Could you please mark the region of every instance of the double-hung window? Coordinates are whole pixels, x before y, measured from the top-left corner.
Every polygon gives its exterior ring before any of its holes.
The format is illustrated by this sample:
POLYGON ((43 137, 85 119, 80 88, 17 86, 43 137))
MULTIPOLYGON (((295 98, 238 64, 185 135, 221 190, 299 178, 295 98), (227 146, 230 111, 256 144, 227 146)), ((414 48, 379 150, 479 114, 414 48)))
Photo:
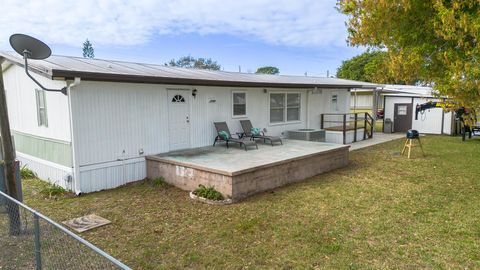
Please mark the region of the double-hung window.
POLYGON ((48 127, 47 108, 46 98, 46 94, 44 90, 37 89, 35 90, 36 98, 37 112, 37 116, 38 126, 43 126, 48 127))
POLYGON ((233 103, 232 113, 233 117, 242 117, 246 116, 246 92, 234 91, 236 92, 232 92, 232 105, 233 103))
POLYGON ((270 123, 278 123, 289 122, 300 121, 301 101, 301 93, 270 93, 270 123))

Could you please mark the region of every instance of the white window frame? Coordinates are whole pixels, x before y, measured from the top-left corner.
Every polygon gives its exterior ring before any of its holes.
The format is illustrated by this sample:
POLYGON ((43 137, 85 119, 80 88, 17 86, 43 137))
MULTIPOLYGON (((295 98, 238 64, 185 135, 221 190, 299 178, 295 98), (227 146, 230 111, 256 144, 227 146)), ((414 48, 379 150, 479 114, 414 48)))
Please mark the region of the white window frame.
POLYGON ((231 108, 232 118, 243 118, 247 117, 248 107, 248 98, 247 91, 240 91, 234 90, 236 91, 232 91, 231 96, 231 108), (236 94, 244 94, 245 96, 245 114, 243 115, 235 115, 234 108, 234 95, 236 94))
POLYGON ((337 92, 333 92, 331 95, 330 101, 331 105, 331 110, 334 112, 338 112, 339 110, 338 102, 339 100, 339 96, 337 92), (335 102, 334 104, 334 100, 335 98, 335 102))
POLYGON ((268 105, 269 110, 268 111, 269 125, 273 126, 274 125, 279 125, 290 124, 301 123, 302 121, 302 93, 298 91, 290 91, 286 92, 280 91, 276 91, 274 92, 269 92, 268 101, 269 107, 268 105), (284 121, 280 122, 271 122, 271 95, 273 94, 283 94, 284 96, 284 108, 283 106, 284 112, 284 121), (287 112, 289 107, 288 106, 287 94, 298 94, 300 98, 300 103, 298 107, 299 111, 299 118, 298 120, 294 120, 288 121, 287 116, 288 116, 287 112))
POLYGON ((48 119, 47 106, 46 95, 46 91, 41 89, 35 89, 36 108, 37 110, 37 122, 38 126, 41 126, 48 127, 48 119), (41 105, 40 99, 41 100, 43 101, 43 108, 41 105))

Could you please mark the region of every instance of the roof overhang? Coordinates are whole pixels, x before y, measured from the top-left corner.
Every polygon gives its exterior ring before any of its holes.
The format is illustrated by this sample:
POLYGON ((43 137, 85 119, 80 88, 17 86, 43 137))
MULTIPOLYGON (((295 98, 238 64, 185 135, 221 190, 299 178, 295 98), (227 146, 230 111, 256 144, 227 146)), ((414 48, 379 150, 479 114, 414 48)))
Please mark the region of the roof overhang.
MULTIPOLYGON (((332 89, 345 88, 343 89, 364 88, 371 89, 376 87, 376 84, 366 83, 351 81, 346 81, 348 84, 336 83, 316 83, 296 82, 288 83, 283 81, 273 82, 250 81, 246 80, 231 80, 211 79, 159 76, 151 76, 131 74, 81 71, 77 70, 73 70, 48 68, 32 61, 28 66, 30 71, 47 78, 54 79, 72 80, 76 77, 80 77, 84 81, 98 81, 111 82, 134 83, 161 84, 181 85, 204 86, 246 87, 282 88, 310 89, 315 88, 332 89)), ((0 52, 0 57, 5 58, 8 62, 24 68, 23 58, 0 52)))
POLYGON ((281 83, 256 82, 240 81, 232 81, 210 80, 200 79, 180 78, 166 77, 129 75, 89 72, 68 71, 62 70, 52 70, 52 77, 63 77, 67 80, 71 80, 75 77, 80 77, 85 81, 100 81, 113 82, 136 83, 159 84, 187 85, 206 86, 217 86, 240 87, 257 87, 280 88, 349 88, 358 88, 362 85, 357 85, 319 84, 303 84, 281 83))

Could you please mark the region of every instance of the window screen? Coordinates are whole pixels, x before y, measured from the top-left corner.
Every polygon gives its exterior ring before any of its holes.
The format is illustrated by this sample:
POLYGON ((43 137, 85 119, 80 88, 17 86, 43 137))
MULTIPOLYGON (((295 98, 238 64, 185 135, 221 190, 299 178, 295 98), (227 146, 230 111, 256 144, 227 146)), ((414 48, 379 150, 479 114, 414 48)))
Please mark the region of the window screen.
POLYGON ((245 116, 246 114, 246 93, 244 92, 233 92, 232 96, 233 100, 233 116, 245 116))

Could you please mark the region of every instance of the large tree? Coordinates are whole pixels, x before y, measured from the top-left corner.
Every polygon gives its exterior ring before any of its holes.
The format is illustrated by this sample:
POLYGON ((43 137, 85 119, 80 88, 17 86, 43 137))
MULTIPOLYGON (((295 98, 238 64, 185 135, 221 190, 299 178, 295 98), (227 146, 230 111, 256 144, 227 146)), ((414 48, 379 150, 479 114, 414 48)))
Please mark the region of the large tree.
POLYGON ((220 70, 221 66, 215 61, 214 61, 210 58, 195 58, 191 56, 184 56, 177 60, 173 59, 168 63, 165 63, 165 65, 172 66, 190 68, 204 69, 213 70, 220 70))
POLYGON ((480 62, 480 2, 471 0, 460 0, 454 1, 436 0, 339 0, 337 4, 340 11, 348 15, 348 40, 351 45, 356 46, 361 45, 373 48, 386 48, 387 54, 386 63, 388 70, 384 76, 391 76, 403 81, 411 81, 417 78, 426 84, 432 84, 441 94, 450 96, 459 102, 459 106, 474 107, 480 106, 480 62))
POLYGON ((401 81, 385 75, 385 61, 387 54, 386 52, 377 50, 373 51, 370 50, 365 52, 350 59, 343 61, 341 65, 337 70, 336 76, 339 78, 362 81, 370 82, 383 83, 392 83, 390 84, 399 83, 404 83, 401 81))
POLYGON ((83 57, 86 58, 94 58, 94 49, 91 43, 87 38, 86 40, 83 44, 83 50, 82 48, 83 53, 83 57))
POLYGON ((277 67, 269 66, 265 66, 263 67, 259 67, 256 71, 255 73, 258 74, 271 74, 275 75, 280 73, 279 69, 277 67))

